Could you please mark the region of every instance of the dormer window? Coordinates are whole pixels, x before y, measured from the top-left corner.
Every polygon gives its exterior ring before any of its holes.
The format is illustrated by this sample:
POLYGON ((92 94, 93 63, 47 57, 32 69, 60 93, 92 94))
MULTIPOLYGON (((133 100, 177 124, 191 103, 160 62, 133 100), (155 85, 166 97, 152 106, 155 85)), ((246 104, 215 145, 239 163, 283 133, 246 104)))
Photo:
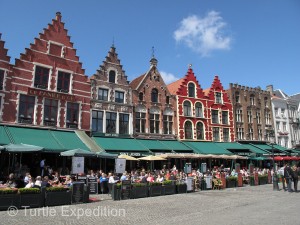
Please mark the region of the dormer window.
POLYGON ((45 68, 40 66, 36 66, 35 71, 34 87, 43 89, 47 89, 48 87, 49 72, 50 70, 49 68, 45 68))
POLYGON ((67 93, 69 93, 70 83, 71 74, 69 73, 64 72, 60 71, 59 70, 58 74, 57 91, 67 93))
POLYGON ((116 80, 116 72, 112 70, 109 72, 109 82, 112 83, 116 83, 115 78, 116 80))
POLYGON ((158 91, 155 87, 153 90, 152 88, 151 96, 151 100, 152 102, 157 103, 158 101, 158 91))
POLYGON ((193 83, 189 83, 188 86, 188 97, 195 97, 195 85, 193 83))
POLYGON ((215 102, 219 104, 222 104, 222 94, 220 92, 216 92, 215 95, 215 102))

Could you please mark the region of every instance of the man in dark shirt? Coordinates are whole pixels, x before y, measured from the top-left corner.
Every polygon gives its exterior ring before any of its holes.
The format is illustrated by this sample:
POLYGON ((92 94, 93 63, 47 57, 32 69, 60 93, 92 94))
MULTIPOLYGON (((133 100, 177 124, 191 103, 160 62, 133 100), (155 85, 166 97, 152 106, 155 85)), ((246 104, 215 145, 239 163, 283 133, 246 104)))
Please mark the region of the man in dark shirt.
POLYGON ((49 187, 52 185, 50 185, 48 176, 45 176, 41 184, 41 187, 49 187))
POLYGON ((286 164, 286 165, 284 169, 284 176, 286 180, 287 184, 288 192, 292 192, 291 185, 292 177, 292 173, 293 173, 289 165, 290 164, 286 164))

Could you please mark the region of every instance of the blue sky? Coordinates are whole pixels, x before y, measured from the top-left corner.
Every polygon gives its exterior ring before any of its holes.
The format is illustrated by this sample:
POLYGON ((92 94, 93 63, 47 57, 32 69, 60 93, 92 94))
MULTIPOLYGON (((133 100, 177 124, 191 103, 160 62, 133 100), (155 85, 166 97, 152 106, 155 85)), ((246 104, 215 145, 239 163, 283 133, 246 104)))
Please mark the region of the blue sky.
POLYGON ((242 85, 253 87, 259 86, 263 89, 271 83, 275 89, 280 89, 290 95, 300 93, 300 1, 296 0, 197 0, 183 1, 178 0, 148 1, 138 0, 82 1, 76 0, 70 1, 46 0, 8 1, 0 0, 0 31, 8 49, 8 53, 12 58, 11 62, 20 55, 47 25, 54 18, 57 11, 62 12, 62 19, 70 35, 87 75, 92 76, 104 59, 113 41, 126 74, 130 81, 148 70, 153 48, 155 56, 158 61, 158 68, 167 83, 184 76, 190 63, 202 88, 209 88, 215 75, 219 76, 224 87, 228 88, 230 83, 238 83, 242 85))

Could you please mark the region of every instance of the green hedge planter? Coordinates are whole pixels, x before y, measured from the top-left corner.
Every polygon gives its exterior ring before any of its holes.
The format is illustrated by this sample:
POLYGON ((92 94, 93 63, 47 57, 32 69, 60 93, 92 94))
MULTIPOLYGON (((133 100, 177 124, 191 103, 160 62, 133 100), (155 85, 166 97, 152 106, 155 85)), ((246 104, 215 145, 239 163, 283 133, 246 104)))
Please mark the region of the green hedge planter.
POLYGON ((268 175, 259 175, 258 177, 259 181, 259 185, 263 185, 268 184, 268 175))
POLYGON ((46 188, 45 197, 45 206, 51 206, 66 205, 70 205, 72 201, 72 193, 69 189, 65 188, 55 187, 49 187, 51 188, 46 188))
POLYGON ((149 187, 149 197, 160 196, 162 195, 162 187, 160 183, 158 184, 155 183, 151 183, 149 187))
POLYGON ((226 178, 226 188, 233 188, 237 187, 237 177, 228 177, 230 178, 226 178))
POLYGON ((187 186, 184 182, 184 184, 177 184, 176 187, 176 193, 179 194, 183 193, 187 193, 187 186))
POLYGON ((20 208, 28 208, 43 207, 44 205, 45 194, 44 189, 45 191, 44 187, 42 190, 38 188, 21 188, 19 189, 20 201, 20 208))
POLYGON ((134 184, 132 185, 131 194, 131 198, 135 199, 138 198, 143 198, 148 197, 149 188, 148 187, 146 184, 134 184))

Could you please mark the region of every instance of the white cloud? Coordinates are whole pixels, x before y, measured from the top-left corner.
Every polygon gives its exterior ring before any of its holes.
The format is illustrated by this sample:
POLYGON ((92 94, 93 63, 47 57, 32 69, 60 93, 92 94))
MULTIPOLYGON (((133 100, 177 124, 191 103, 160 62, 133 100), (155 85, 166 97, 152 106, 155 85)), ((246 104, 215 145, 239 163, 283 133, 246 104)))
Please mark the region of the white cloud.
POLYGON ((166 84, 169 84, 179 79, 181 78, 179 78, 174 75, 173 74, 162 71, 158 72, 160 73, 163 79, 166 84))
POLYGON ((204 57, 209 55, 214 50, 226 50, 230 49, 231 41, 231 37, 225 34, 224 34, 227 24, 223 19, 218 12, 214 11, 210 11, 203 19, 195 15, 193 15, 183 19, 180 23, 180 27, 174 32, 174 37, 177 42, 182 42, 190 48, 195 51, 199 53, 204 57))

